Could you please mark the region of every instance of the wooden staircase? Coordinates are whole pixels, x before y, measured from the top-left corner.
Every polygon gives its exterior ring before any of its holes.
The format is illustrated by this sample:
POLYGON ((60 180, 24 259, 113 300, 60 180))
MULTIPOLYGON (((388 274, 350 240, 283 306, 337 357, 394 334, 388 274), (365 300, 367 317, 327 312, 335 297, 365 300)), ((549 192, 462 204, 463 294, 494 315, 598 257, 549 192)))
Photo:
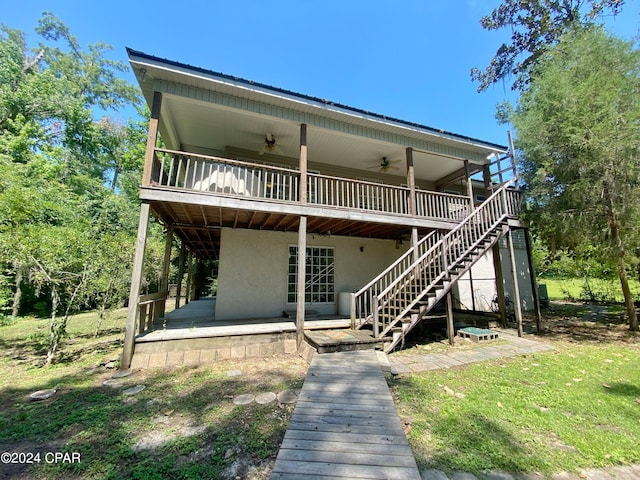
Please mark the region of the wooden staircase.
POLYGON ((518 217, 521 210, 521 193, 513 188, 515 179, 504 184, 484 202, 467 216, 457 227, 445 234, 433 232, 426 236, 382 273, 352 296, 352 324, 357 328, 371 328, 373 337, 384 341, 386 353, 392 350, 403 340, 405 335, 424 319, 440 300, 444 298, 456 283, 509 229, 509 219, 518 217))

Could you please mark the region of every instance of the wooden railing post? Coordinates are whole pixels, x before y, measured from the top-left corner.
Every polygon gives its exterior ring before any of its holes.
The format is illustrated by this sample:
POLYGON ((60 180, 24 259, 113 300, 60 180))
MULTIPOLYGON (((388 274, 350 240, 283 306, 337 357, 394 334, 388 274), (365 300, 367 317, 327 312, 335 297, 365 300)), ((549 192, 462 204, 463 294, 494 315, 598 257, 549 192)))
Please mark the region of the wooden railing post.
POLYGON ((350 293, 350 313, 351 325, 351 329, 354 330, 356 329, 356 297, 355 293, 350 293))
POLYGON ((467 184, 467 194, 469 197, 470 203, 470 207, 469 214, 475 209, 473 189, 472 181, 471 177, 470 172, 469 160, 465 159, 464 162, 465 173, 467 184))
MULTIPOLYGON (((165 250, 164 254, 163 265, 163 269, 160 290, 165 292, 168 291, 168 284, 171 260, 171 256, 173 241, 173 227, 171 227, 167 230, 166 237, 165 250)), ((162 318, 165 314, 166 306, 166 298, 159 307, 158 312, 158 317, 162 318)))
POLYGON ((373 298, 372 312, 373 314, 373 334, 374 338, 379 338, 379 302, 378 295, 374 295, 373 298))
POLYGON ((162 94, 158 91, 154 92, 147 139, 144 168, 143 166, 142 186, 145 187, 150 186, 155 156, 155 150, 158 134, 159 120, 162 101, 162 94))

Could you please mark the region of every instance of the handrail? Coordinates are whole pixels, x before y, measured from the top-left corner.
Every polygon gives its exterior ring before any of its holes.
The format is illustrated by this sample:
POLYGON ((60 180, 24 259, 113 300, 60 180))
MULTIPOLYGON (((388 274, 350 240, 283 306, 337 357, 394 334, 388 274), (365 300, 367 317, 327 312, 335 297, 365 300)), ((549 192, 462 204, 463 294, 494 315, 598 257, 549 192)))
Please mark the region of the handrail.
POLYGON ((384 336, 400 318, 404 316, 419 300, 441 280, 448 277, 458 264, 509 216, 516 214, 512 210, 513 206, 507 201, 508 189, 515 182, 515 178, 506 183, 476 209, 461 223, 436 242, 433 246, 410 265, 391 283, 373 299, 371 314, 374 326, 374 337, 384 336))
MULTIPOLYGON (((447 243, 448 240, 465 226, 472 217, 476 217, 482 214, 483 208, 495 199, 499 195, 500 195, 507 185, 505 183, 500 189, 495 192, 480 206, 476 209, 462 222, 440 239, 439 242, 412 264, 408 267, 407 271, 412 271, 418 266, 422 259, 429 255, 433 251, 438 248, 439 244, 443 243, 447 243)), ((384 295, 389 292, 389 287, 379 294, 384 295)))
POLYGON ((264 163, 257 163, 223 157, 192 153, 183 151, 179 151, 163 148, 156 148, 155 152, 165 153, 175 155, 196 157, 205 160, 216 162, 234 164, 241 166, 249 166, 259 168, 268 168, 271 170, 279 170, 284 172, 298 174, 300 173, 298 169, 282 167, 264 163))
MULTIPOLYGON (((430 249, 432 245, 441 234, 437 231, 432 231, 418 241, 416 245, 410 248, 394 262, 368 283, 356 292, 352 294, 353 298, 352 303, 355 307, 351 312, 352 325, 356 325, 356 320, 358 312, 362 313, 366 311, 367 305, 372 305, 373 296, 377 294, 381 291, 412 263, 414 258, 419 257, 426 251, 430 249)), ((366 317, 360 317, 359 326, 371 319, 366 317)))

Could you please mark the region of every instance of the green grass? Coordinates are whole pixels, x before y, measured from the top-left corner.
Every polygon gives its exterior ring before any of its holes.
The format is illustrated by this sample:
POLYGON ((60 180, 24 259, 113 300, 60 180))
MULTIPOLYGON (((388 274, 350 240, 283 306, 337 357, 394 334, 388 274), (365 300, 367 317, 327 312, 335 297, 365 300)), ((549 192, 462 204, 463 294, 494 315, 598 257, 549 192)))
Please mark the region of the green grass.
MULTIPOLYGON (((617 280, 610 280, 575 278, 539 277, 538 283, 547 285, 547 292, 550 300, 589 301, 595 300, 605 302, 612 302, 623 303, 623 297, 619 281, 617 280)), ((640 282, 636 279, 630 279, 630 287, 634 296, 638 301, 640 298, 640 282)))
POLYGON ((640 442, 640 371, 637 366, 640 350, 638 343, 616 343, 584 343, 562 342, 557 344, 557 352, 480 364, 468 367, 404 376, 392 386, 402 416, 410 417, 413 425, 409 439, 419 464, 424 467, 480 473, 487 470, 549 473, 640 462, 640 453, 636 447, 640 442), (465 396, 458 398, 447 393, 445 387, 465 396))
POLYGON ((47 320, 19 318, 0 327, 0 451, 80 452, 80 464, 38 464, 25 473, 31 477, 50 479, 60 478, 141 479, 233 478, 245 476, 247 467, 256 468, 276 454, 293 407, 276 404, 236 406, 232 402, 234 395, 300 388, 306 372, 306 363, 298 356, 275 356, 265 359, 219 362, 209 366, 154 369, 136 372, 130 377, 132 385, 144 384, 146 389, 134 397, 123 396, 122 389, 105 388, 101 383, 115 372, 99 366, 121 354, 125 310, 110 315, 99 338, 93 339, 96 315, 92 313, 76 316, 69 322, 69 335, 56 362, 51 367, 41 367, 46 341, 47 320), (40 402, 30 402, 28 396, 32 391, 55 387, 58 391, 52 399, 40 402), (242 376, 227 376, 228 370, 241 370, 242 376))
MULTIPOLYGON (((292 406, 262 405, 233 406, 234 395, 300 388, 306 372, 306 363, 296 356, 221 362, 206 366, 157 369, 135 372, 130 381, 148 387, 133 399, 123 396, 121 390, 101 386, 114 372, 97 366, 118 358, 121 351, 125 310, 111 313, 97 339, 93 337, 96 313, 81 314, 70 320, 68 337, 55 364, 42 368, 48 320, 20 318, 0 323, 0 451, 80 452, 80 464, 42 464, 20 474, 35 478, 139 479, 242 478, 248 477, 247 466, 258 469, 257 478, 264 478, 283 438, 292 406), (59 391, 50 401, 30 402, 27 397, 32 391, 53 387, 59 391), (242 376, 227 376, 229 370, 242 370, 242 376)), ((544 337, 556 346, 556 352, 478 364, 469 367, 402 376, 391 383, 400 415, 411 420, 410 442, 420 466, 478 473, 489 470, 556 472, 640 462, 640 370, 636 367, 640 352, 640 337, 628 334, 617 310, 594 322, 583 305, 555 306, 545 311, 545 324, 552 331, 544 337), (448 394, 445 387, 464 396, 460 398, 448 394)), ((444 353, 448 347, 441 346, 430 351, 444 353)))

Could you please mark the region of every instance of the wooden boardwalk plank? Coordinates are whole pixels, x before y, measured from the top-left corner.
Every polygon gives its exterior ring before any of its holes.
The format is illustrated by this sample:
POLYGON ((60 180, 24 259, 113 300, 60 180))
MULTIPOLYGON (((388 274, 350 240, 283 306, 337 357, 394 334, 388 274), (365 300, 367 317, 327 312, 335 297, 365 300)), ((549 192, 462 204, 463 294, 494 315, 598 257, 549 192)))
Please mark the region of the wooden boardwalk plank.
POLYGON ((291 422, 306 423, 346 424, 355 423, 362 426, 394 427, 399 423, 395 420, 384 415, 376 415, 370 414, 363 416, 355 417, 351 415, 338 414, 320 415, 310 415, 302 413, 292 415, 291 422))
POLYGON ((346 433, 324 432, 312 430, 288 430, 285 434, 285 439, 310 440, 322 441, 336 443, 343 443, 348 444, 352 443, 371 444, 394 445, 408 445, 405 435, 383 434, 379 434, 363 435, 351 433, 346 433))
POLYGON ((298 478, 303 478, 307 475, 331 475, 339 478, 352 479, 356 478, 361 479, 398 480, 420 479, 417 467, 380 466, 356 464, 344 464, 325 462, 293 461, 282 461, 278 463, 278 459, 274 468, 274 472, 295 474, 299 476, 298 478))
POLYGON ((354 351, 315 355, 288 427, 271 475, 272 480, 296 478, 313 479, 420 479, 417 466, 374 351, 354 351))
POLYGON ((358 443, 346 444, 342 442, 337 442, 336 446, 333 442, 312 440, 290 439, 285 438, 280 449, 290 449, 309 450, 334 452, 338 451, 357 454, 363 453, 388 454, 399 456, 406 456, 413 458, 412 452, 403 445, 375 444, 362 444, 358 443))
MULTIPOLYGON (((341 451, 304 450, 294 449, 281 449, 278 458, 283 460, 292 461, 303 461, 323 463, 346 464, 352 464, 354 453, 341 451)), ((365 465, 383 466, 412 467, 415 463, 414 457, 388 454, 360 452, 358 455, 358 464, 365 465)))
POLYGON ((387 425, 383 426, 377 425, 363 425, 358 422, 350 423, 346 424, 342 423, 341 424, 322 422, 290 422, 288 428, 294 430, 312 430, 321 432, 354 433, 364 435, 379 433, 382 429, 393 435, 402 435, 403 431, 400 425, 394 426, 387 425))

